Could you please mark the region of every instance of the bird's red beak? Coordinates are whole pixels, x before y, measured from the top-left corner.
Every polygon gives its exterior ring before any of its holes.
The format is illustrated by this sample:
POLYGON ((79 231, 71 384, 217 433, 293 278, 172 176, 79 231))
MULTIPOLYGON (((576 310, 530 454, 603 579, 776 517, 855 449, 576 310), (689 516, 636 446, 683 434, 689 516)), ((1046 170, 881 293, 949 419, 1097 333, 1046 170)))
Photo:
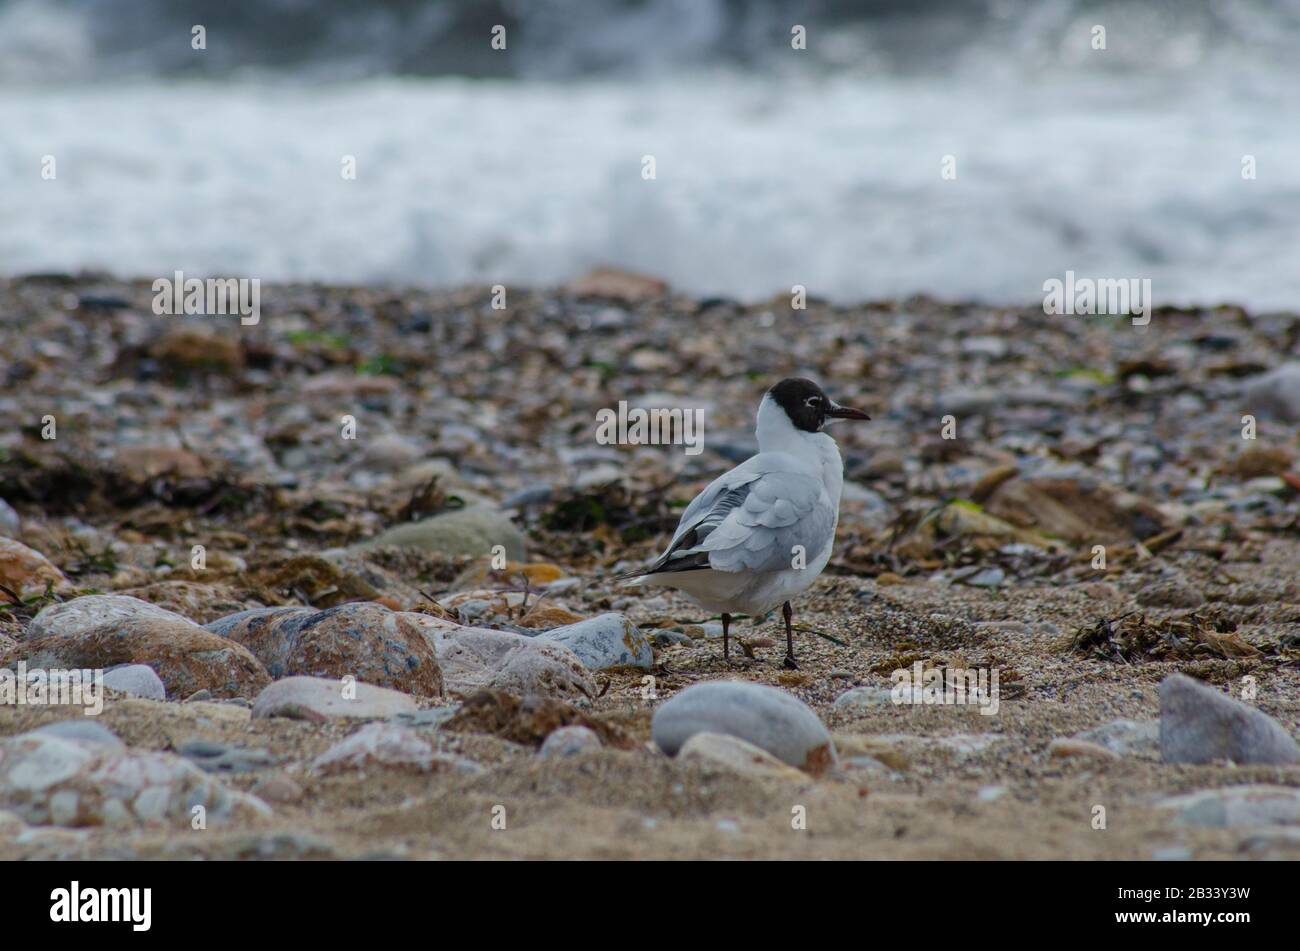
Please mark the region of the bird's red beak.
POLYGON ((861 420, 871 420, 870 416, 860 410, 848 407, 842 406, 832 401, 829 409, 826 415, 833 418, 861 420))

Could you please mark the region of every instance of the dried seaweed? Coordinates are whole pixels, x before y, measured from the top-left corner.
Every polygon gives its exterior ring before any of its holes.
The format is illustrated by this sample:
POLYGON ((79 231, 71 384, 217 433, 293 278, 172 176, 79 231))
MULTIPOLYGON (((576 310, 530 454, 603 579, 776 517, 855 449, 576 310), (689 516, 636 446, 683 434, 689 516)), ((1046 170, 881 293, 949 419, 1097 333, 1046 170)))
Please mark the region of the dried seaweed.
POLYGON ((1193 613, 1187 616, 1153 619, 1144 614, 1131 612, 1117 618, 1100 620, 1090 627, 1079 628, 1072 637, 1071 649, 1078 653, 1120 663, 1138 663, 1150 661, 1185 661, 1211 659, 1241 659, 1262 657, 1264 652, 1243 639, 1231 622, 1213 619, 1201 613, 1193 613))

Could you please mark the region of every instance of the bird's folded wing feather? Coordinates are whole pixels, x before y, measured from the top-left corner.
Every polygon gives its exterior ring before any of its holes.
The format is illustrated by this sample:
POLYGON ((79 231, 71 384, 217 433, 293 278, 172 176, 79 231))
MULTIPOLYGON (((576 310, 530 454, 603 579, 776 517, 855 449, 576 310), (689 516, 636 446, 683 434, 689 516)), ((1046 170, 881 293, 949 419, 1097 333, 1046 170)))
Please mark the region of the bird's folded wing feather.
POLYGON ((791 568, 799 545, 808 559, 821 550, 834 526, 834 510, 820 481, 792 460, 772 454, 757 456, 715 480, 686 509, 670 547, 651 569, 651 573, 712 568, 721 571, 775 571, 791 568))
POLYGON ((697 550, 708 553, 709 564, 714 570, 767 572, 791 569, 801 552, 805 565, 822 550, 834 528, 835 515, 834 508, 820 481, 806 473, 769 472, 749 485, 747 495, 697 546, 697 550))
POLYGON ((765 469, 755 464, 759 457, 756 456, 718 477, 696 496, 683 512, 669 548, 669 552, 691 531, 706 524, 716 525, 731 509, 738 500, 742 500, 747 493, 749 485, 763 476, 765 469))

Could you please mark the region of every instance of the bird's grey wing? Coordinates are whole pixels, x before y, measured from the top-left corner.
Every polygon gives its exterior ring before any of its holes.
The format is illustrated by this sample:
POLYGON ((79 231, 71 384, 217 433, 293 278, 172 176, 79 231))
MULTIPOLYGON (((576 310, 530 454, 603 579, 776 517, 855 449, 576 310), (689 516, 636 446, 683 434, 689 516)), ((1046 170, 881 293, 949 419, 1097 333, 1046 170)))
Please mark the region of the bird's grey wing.
POLYGON ((830 540, 835 524, 835 508, 819 480, 803 472, 771 471, 744 487, 745 494, 713 529, 694 546, 694 553, 707 555, 709 567, 721 571, 773 572, 793 568, 802 554, 803 564, 816 557, 830 540))
POLYGON ((698 544, 719 526, 735 508, 743 503, 749 492, 750 485, 762 477, 763 473, 752 459, 717 478, 696 496, 684 511, 669 547, 644 574, 709 568, 708 556, 697 551, 698 544))
MULTIPOLYGON (((721 516, 715 518, 715 509, 721 505, 723 517, 736 502, 732 497, 738 490, 742 490, 763 475, 763 470, 756 466, 756 456, 718 477, 696 496, 682 513, 669 550, 691 530, 706 521, 720 522, 721 516)), ((745 493, 741 492, 740 498, 743 499, 745 493)))
POLYGON ((819 480, 803 472, 777 467, 766 469, 755 464, 741 479, 710 487, 696 500, 698 517, 689 523, 685 517, 671 546, 647 573, 711 569, 729 572, 745 571, 768 572, 792 568, 801 550, 806 563, 820 552, 834 529, 835 509, 819 480))

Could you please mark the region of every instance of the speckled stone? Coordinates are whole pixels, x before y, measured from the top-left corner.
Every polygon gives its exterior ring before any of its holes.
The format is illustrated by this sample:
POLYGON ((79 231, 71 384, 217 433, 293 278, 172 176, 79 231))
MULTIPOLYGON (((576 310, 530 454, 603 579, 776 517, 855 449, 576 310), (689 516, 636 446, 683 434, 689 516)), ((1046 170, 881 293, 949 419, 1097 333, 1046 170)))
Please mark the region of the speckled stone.
POLYGON ((167 753, 125 750, 106 743, 70 739, 45 732, 30 732, 0 741, 0 808, 12 811, 32 825, 136 827, 147 824, 189 828, 196 806, 204 806, 206 822, 214 824, 268 817, 271 810, 257 798, 231 790, 181 758, 167 753))
POLYGON ((437 697, 443 694, 443 675, 433 646, 425 636, 419 615, 394 612, 376 602, 347 603, 321 611, 297 608, 251 610, 209 622, 206 628, 246 646, 264 664, 275 680, 294 675, 340 679, 348 675, 363 683, 390 688, 418 696, 437 697))
POLYGON ((0 656, 0 666, 10 666, 22 659, 29 667, 98 668, 140 664, 153 668, 169 695, 183 697, 205 689, 218 698, 256 695, 270 680, 265 668, 245 647, 184 620, 144 614, 92 627, 26 639, 0 656))
POLYGON ((62 572, 41 553, 14 539, 0 535, 0 583, 25 597, 42 593, 51 583, 56 591, 70 589, 70 584, 62 572))
POLYGON ((430 636, 445 676, 448 691, 463 697, 485 688, 500 690, 520 696, 541 696, 565 699, 594 696, 595 688, 588 670, 573 652, 561 644, 543 642, 521 634, 470 627, 440 627, 430 628, 430 636))
POLYGON ((105 625, 144 617, 175 621, 189 621, 186 617, 137 598, 123 595, 89 595, 45 607, 30 621, 24 636, 27 641, 53 635, 74 636, 105 625))
POLYGON ((599 670, 627 666, 649 669, 654 665, 653 649, 649 638, 644 634, 624 615, 616 613, 606 613, 579 622, 548 630, 536 636, 537 641, 563 645, 573 651, 587 668, 599 670))

